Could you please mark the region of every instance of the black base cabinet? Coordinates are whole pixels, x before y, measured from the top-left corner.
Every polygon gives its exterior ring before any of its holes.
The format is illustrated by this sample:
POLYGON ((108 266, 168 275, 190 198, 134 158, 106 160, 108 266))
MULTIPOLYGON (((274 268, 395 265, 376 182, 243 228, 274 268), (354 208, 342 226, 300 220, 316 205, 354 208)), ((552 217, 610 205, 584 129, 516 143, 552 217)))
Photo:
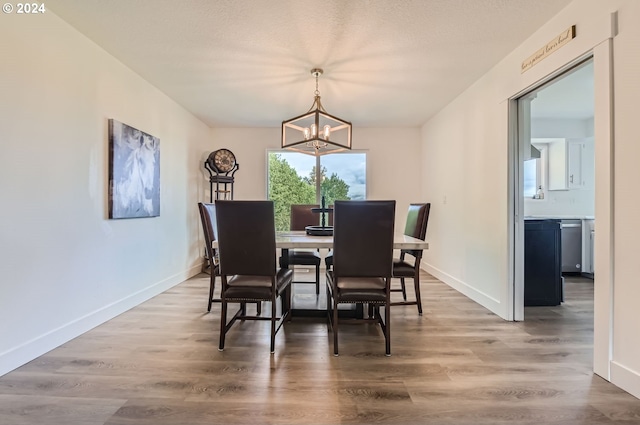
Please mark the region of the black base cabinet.
POLYGON ((524 306, 558 306, 563 300, 563 295, 561 267, 561 231, 560 220, 525 220, 524 257, 524 306))

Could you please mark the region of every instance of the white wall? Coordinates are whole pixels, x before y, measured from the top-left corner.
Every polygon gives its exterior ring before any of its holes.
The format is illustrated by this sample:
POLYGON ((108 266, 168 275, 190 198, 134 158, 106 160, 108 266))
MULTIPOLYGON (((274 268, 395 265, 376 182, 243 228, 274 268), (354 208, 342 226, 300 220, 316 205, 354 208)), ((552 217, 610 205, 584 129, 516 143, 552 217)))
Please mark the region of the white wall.
MULTIPOLYGON (((367 151, 367 199, 396 199, 396 229, 404 230, 406 213, 409 203, 429 201, 421 196, 420 185, 420 154, 421 150, 420 129, 416 128, 361 128, 355 127, 353 131, 353 149, 367 151)), ((211 130, 213 143, 210 149, 229 148, 235 155, 240 167, 236 174, 235 199, 266 199, 267 177, 267 149, 280 149, 280 128, 215 128, 211 130)))
POLYGON ((593 118, 587 119, 560 119, 539 118, 531 120, 531 138, 581 138, 593 136, 593 118))
POLYGON ((200 230, 196 205, 202 189, 198 161, 210 136, 209 128, 48 10, 44 15, 3 15, 0 27, 0 141, 2 148, 0 155, 0 334, 0 375, 9 371, 197 273, 200 230), (161 149, 161 216, 154 219, 107 220, 108 143, 106 122, 110 117, 159 137, 161 149))
MULTIPOLYGON (((637 330, 640 323, 640 311, 637 307, 640 293, 637 277, 640 273, 640 262, 636 261, 637 242, 640 238, 640 229, 635 223, 640 212, 640 202, 634 194, 640 179, 640 169, 637 165, 640 149, 637 139, 637 103, 640 93, 637 77, 640 73, 640 28, 636 25, 640 17, 640 2, 633 0, 603 1, 593 0, 577 0, 572 3, 422 127, 423 151, 423 197, 435 200, 429 231, 430 248, 424 258, 427 269, 454 287, 503 317, 510 317, 509 304, 511 278, 508 273, 510 262, 508 215, 509 208, 508 153, 508 100, 573 60, 606 43, 611 33, 611 12, 618 11, 619 35, 613 39, 614 88, 615 184, 614 225, 597 220, 596 263, 613 267, 611 274, 598 267, 600 278, 596 275, 596 294, 613 297, 613 322, 601 315, 597 306, 596 329, 603 323, 613 323, 611 366, 611 381, 640 398, 640 338, 637 330), (576 38, 522 75, 519 64, 561 31, 574 24, 578 27, 576 38), (603 239, 616 241, 613 253, 602 251, 603 239), (613 229, 613 234, 608 238, 609 229, 613 229)), ((604 76, 606 57, 596 64, 596 86, 606 83, 597 79, 604 76)), ((596 359, 606 342, 596 335, 596 359)), ((596 168, 596 187, 608 178, 596 168)), ((609 202, 601 200, 600 209, 605 210, 609 202)), ((601 214, 596 199, 596 214, 600 217, 608 214, 601 214)), ((599 132, 596 124, 596 146, 599 132)), ((606 185, 599 185, 606 193, 606 185)))

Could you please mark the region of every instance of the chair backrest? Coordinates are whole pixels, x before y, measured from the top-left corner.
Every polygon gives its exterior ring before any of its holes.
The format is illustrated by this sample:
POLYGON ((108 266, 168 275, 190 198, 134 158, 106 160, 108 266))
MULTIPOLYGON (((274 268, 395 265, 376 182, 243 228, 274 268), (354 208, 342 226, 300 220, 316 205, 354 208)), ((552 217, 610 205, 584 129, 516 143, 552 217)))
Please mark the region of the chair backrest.
MULTIPOLYGON (((413 203, 409 205, 404 234, 418 239, 425 240, 427 227, 431 203, 413 203)), ((402 252, 412 255, 418 259, 420 259, 422 255, 423 250, 402 250, 402 252)))
POLYGON ((290 230, 297 231, 305 230, 305 226, 319 225, 320 215, 311 211, 311 208, 319 208, 319 204, 291 204, 290 223, 290 230))
POLYGON ((220 262, 220 275, 228 275, 275 276, 276 266, 275 226, 273 201, 251 201, 217 200, 216 205, 216 217, 218 232, 218 250, 220 262))
POLYGON ((346 276, 354 276, 365 277, 369 276, 382 277, 388 277, 392 276, 395 208, 395 201, 336 201, 334 208, 334 237, 333 260, 334 273, 335 277, 346 276))
POLYGON ((212 245, 216 238, 217 229, 216 224, 216 220, 215 205, 213 204, 198 203, 202 226, 206 244, 207 256, 213 265, 217 265, 218 261, 217 250, 214 250, 212 245))
POLYGON ((425 240, 430 208, 431 203, 413 203, 409 205, 404 234, 418 239, 425 240))

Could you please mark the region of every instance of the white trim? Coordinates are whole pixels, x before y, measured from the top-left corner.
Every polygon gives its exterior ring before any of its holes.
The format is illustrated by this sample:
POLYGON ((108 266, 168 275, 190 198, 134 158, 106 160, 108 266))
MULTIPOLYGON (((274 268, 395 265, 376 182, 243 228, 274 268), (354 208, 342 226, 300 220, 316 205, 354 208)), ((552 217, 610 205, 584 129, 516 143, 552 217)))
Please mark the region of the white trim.
POLYGON ((514 98, 507 101, 508 109, 507 113, 509 130, 508 141, 508 207, 507 217, 508 231, 508 267, 507 310, 508 320, 520 321, 524 320, 524 245, 523 240, 524 236, 524 221, 522 217, 524 209, 524 200, 522 195, 523 180, 520 168, 524 154, 518 143, 521 139, 520 130, 518 125, 519 119, 518 101, 514 98))
POLYGON ((22 344, 0 353, 0 376, 5 374, 52 350, 94 328, 161 293, 199 273, 202 267, 202 262, 180 273, 176 274, 125 297, 120 300, 104 306, 55 329, 49 331, 22 344))
POLYGON ((613 324, 614 258, 614 154, 613 124, 614 120, 613 99, 613 39, 608 39, 594 48, 594 101, 595 105, 594 126, 595 183, 595 213, 597 232, 594 249, 594 261, 597 272, 594 276, 594 372, 607 380, 611 380, 610 361, 613 357, 613 324))
POLYGON ((640 399, 640 373, 632 370, 612 360, 610 365, 611 377, 611 382, 622 389, 634 396, 640 399))
POLYGON ((479 304, 493 312, 503 311, 500 301, 470 286, 464 282, 429 264, 424 264, 423 262, 421 268, 441 281, 479 304))

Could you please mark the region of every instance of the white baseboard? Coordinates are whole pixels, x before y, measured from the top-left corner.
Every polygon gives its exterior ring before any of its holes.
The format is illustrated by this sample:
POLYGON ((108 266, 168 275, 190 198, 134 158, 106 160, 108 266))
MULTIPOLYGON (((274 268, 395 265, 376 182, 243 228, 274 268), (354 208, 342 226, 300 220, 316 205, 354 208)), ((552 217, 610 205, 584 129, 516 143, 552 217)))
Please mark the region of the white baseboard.
POLYGON ((68 323, 30 340, 20 345, 0 353, 0 376, 5 374, 29 362, 55 348, 119 315, 201 272, 202 263, 184 271, 168 277, 143 289, 76 319, 68 323))
POLYGON ((640 373, 632 370, 612 360, 610 364, 611 374, 611 383, 626 391, 635 397, 640 399, 640 373))
POLYGON ((486 308, 495 314, 506 320, 508 319, 503 311, 504 307, 498 300, 476 289, 441 270, 429 264, 423 263, 421 267, 424 270, 459 292, 486 308))

